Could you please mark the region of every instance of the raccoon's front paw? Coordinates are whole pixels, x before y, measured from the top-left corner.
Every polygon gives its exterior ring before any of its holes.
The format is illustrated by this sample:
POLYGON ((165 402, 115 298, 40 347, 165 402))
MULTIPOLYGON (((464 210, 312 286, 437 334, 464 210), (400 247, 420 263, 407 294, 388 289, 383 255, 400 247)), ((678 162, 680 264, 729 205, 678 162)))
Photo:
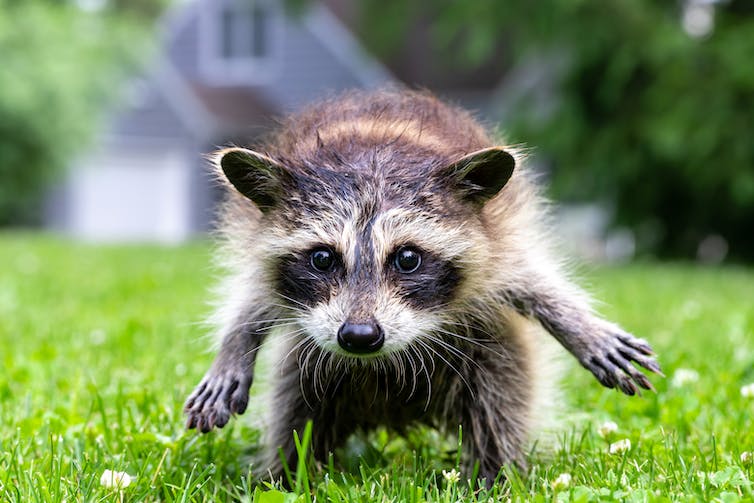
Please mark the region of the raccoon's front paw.
POLYGON ((251 377, 240 372, 227 371, 216 374, 211 372, 207 374, 186 401, 184 411, 188 417, 186 424, 187 429, 195 428, 203 433, 207 433, 214 427, 221 428, 226 425, 232 414, 241 414, 245 411, 248 404, 249 390, 251 383, 251 377))
POLYGON ((638 391, 637 385, 642 388, 654 391, 652 384, 631 362, 634 362, 645 369, 660 375, 664 375, 654 357, 654 353, 648 342, 637 338, 614 325, 605 323, 599 337, 595 338, 590 346, 590 350, 581 361, 582 365, 592 372, 601 384, 609 388, 618 387, 624 394, 633 395, 638 391))

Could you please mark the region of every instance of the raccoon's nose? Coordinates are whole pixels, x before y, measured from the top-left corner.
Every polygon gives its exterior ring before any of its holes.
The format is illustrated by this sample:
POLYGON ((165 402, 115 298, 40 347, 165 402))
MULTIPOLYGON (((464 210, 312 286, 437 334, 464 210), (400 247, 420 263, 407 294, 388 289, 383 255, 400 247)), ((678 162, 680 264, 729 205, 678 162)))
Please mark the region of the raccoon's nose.
POLYGON ((380 326, 376 322, 364 323, 354 323, 346 322, 340 328, 337 335, 337 340, 340 347, 349 352, 359 354, 371 353, 380 349, 384 343, 384 333, 380 326))

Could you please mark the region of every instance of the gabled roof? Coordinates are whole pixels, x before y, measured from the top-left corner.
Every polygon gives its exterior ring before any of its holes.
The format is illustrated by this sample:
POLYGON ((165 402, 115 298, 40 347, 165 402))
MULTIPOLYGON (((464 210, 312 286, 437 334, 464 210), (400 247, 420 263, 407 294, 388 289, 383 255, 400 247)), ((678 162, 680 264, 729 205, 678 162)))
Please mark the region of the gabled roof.
POLYGON ((268 79, 259 79, 250 74, 247 82, 235 78, 225 80, 222 75, 208 75, 201 69, 202 36, 202 16, 211 15, 218 5, 239 0, 196 0, 175 5, 162 21, 162 56, 145 71, 145 76, 139 79, 142 97, 114 118, 115 135, 153 137, 168 136, 189 137, 203 141, 214 141, 251 134, 267 126, 271 118, 296 108, 325 94, 353 87, 379 87, 394 80, 386 69, 363 51, 357 41, 327 8, 315 3, 300 16, 284 15, 284 39, 277 55, 276 72, 268 79))

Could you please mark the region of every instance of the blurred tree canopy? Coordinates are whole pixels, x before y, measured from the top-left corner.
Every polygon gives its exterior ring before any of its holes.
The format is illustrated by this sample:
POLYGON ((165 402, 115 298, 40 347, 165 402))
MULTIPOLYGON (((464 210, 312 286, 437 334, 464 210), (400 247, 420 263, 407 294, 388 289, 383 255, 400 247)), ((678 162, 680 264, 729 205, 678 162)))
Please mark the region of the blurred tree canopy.
MULTIPOLYGON (((694 256, 700 241, 709 234, 720 234, 729 243, 732 258, 754 260, 754 43, 754 4, 751 0, 697 1, 696 6, 713 13, 714 27, 709 33, 692 32, 682 24, 683 8, 695 4, 654 0, 554 0, 540 3, 527 0, 440 0, 432 3, 400 0, 365 0, 361 13, 370 48, 384 54, 401 50, 402 35, 418 19, 431 21, 437 50, 442 54, 453 53, 472 65, 484 64, 491 56, 503 36, 515 60, 556 53, 565 64, 557 82, 552 83, 556 91, 555 110, 544 119, 529 119, 533 103, 521 103, 511 124, 503 125, 516 141, 524 141, 550 160, 553 194, 561 200, 599 200, 614 208, 614 224, 633 228, 639 250, 666 256, 694 256)), ((698 24, 706 19, 690 18, 689 22, 698 24)))
POLYGON ((150 48, 148 35, 155 17, 163 8, 165 0, 81 0, 68 2, 59 0, 0 0, 0 225, 36 222, 40 218, 39 207, 40 196, 55 177, 90 138, 98 125, 98 119, 118 88, 117 82, 150 48))

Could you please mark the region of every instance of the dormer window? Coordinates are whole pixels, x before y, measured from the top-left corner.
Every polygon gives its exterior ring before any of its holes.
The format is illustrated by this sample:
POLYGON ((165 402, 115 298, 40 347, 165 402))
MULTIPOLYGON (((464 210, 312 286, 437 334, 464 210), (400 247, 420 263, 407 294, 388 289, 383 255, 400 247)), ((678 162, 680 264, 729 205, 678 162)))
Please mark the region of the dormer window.
POLYGON ((270 16, 269 7, 255 3, 250 5, 230 5, 222 7, 221 18, 222 57, 231 60, 235 59, 264 58, 269 50, 269 30, 270 16))
POLYGON ((201 40, 201 67, 204 75, 213 82, 232 84, 255 84, 269 80, 279 63, 282 42, 283 14, 278 2, 273 0, 227 0, 215 2, 207 2, 209 13, 202 19, 201 40))

